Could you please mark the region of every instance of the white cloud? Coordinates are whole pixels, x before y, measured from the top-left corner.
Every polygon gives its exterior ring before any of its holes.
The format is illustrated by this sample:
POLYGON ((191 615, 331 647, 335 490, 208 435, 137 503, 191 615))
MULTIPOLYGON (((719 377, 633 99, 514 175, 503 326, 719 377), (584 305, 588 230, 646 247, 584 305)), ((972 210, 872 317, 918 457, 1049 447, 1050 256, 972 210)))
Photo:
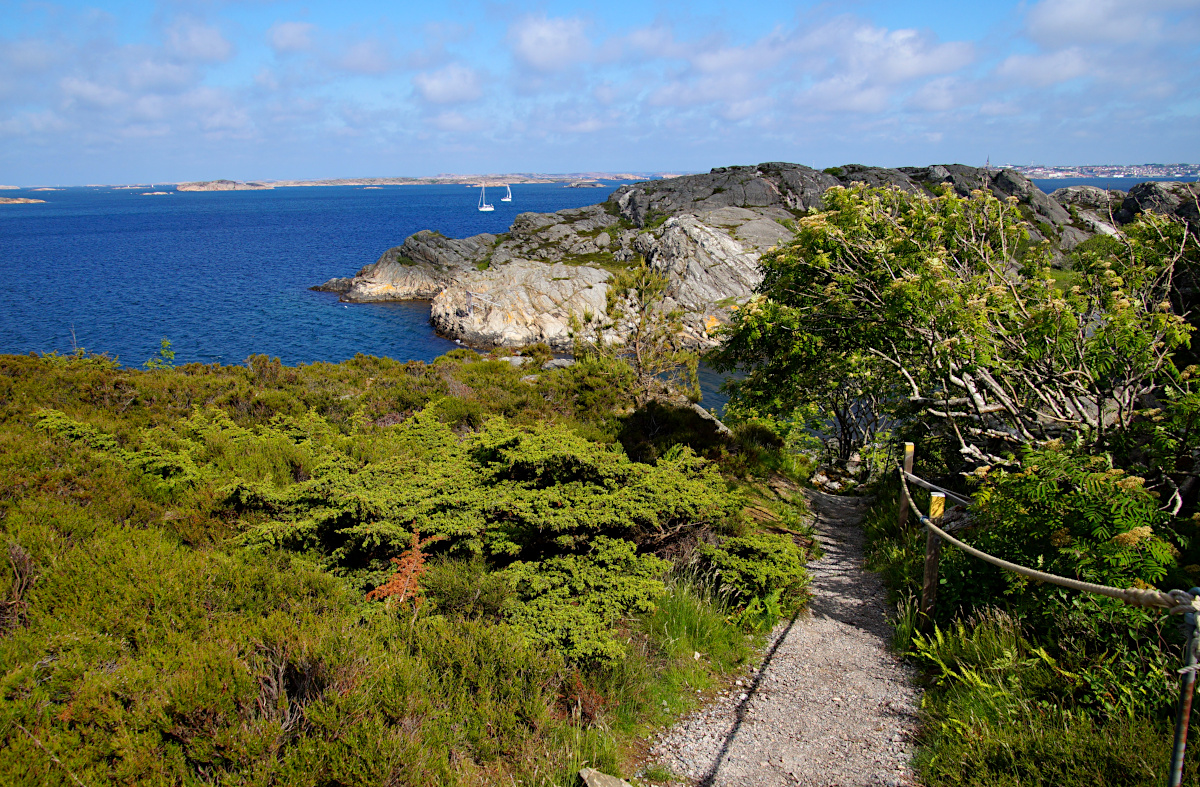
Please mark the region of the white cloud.
POLYGON ((579 18, 554 18, 529 16, 516 21, 510 26, 508 37, 514 55, 519 62, 538 71, 549 72, 558 70, 588 58, 592 47, 585 34, 585 22, 579 18))
POLYGON ((61 79, 59 86, 68 103, 78 103, 91 108, 106 109, 114 107, 125 102, 128 97, 126 93, 112 86, 77 77, 72 76, 61 79))
POLYGON ((177 21, 166 33, 167 47, 177 56, 186 60, 211 63, 228 61, 234 54, 233 44, 226 39, 217 28, 189 19, 177 21))
POLYGON ((442 131, 467 133, 481 130, 485 125, 478 120, 470 118, 456 111, 447 111, 439 114, 432 119, 433 126, 442 131))
POLYGON ((1077 46, 1059 51, 1044 54, 1024 55, 1013 55, 1005 59, 998 67, 996 73, 1001 79, 1011 80, 1027 85, 1044 87, 1062 83, 1096 72, 1085 51, 1077 46))
POLYGON ((275 23, 267 32, 267 41, 270 47, 277 53, 283 53, 302 52, 311 49, 313 45, 313 34, 316 29, 315 25, 309 23, 292 21, 275 23))
POLYGON ((815 84, 798 97, 798 103, 812 110, 823 112, 879 113, 888 108, 892 97, 892 92, 882 85, 870 85, 849 76, 834 76, 815 84))
POLYGON ((136 62, 127 69, 126 78, 130 87, 138 91, 166 91, 175 90, 193 84, 198 78, 195 69, 186 65, 147 58, 136 62))
POLYGON ((226 91, 208 87, 200 87, 181 98, 181 106, 188 113, 188 117, 199 125, 205 132, 245 132, 250 130, 252 124, 246 109, 239 105, 235 98, 226 91))
POLYGON ((971 91, 964 84, 962 78, 950 76, 934 79, 921 86, 908 100, 909 105, 921 110, 941 112, 956 109, 969 101, 971 91))
POLYGON ((28 39, 14 42, 0 42, 0 56, 17 70, 29 72, 39 72, 47 70, 61 61, 62 53, 48 41, 35 39, 28 39))
POLYGON ((1195 0, 1170 1, 1152 0, 1043 0, 1031 8, 1026 21, 1028 33, 1038 42, 1051 47, 1069 43, 1091 43, 1100 42, 1119 43, 1136 42, 1147 44, 1162 38, 1167 31, 1163 13, 1178 8, 1197 7, 1195 0))
POLYGON ((374 75, 383 74, 395 68, 396 64, 390 50, 391 46, 377 39, 366 39, 352 43, 336 61, 336 65, 343 70, 361 74, 374 75))
POLYGON ((1007 116, 1013 116, 1021 114, 1022 109, 1018 104, 1011 102, 1003 102, 994 101, 983 103, 980 108, 981 113, 986 116, 998 117, 1007 116))
POLYGON ((886 84, 898 84, 924 77, 948 74, 959 70, 972 63, 975 57, 974 46, 967 42, 953 42, 939 43, 929 35, 910 29, 887 30, 848 16, 835 20, 805 34, 799 42, 801 49, 816 59, 818 71, 835 71, 840 76, 850 80, 886 84))
POLYGON ((570 133, 591 133, 605 128, 606 123, 598 118, 590 117, 574 122, 565 124, 561 126, 561 130, 570 133))
POLYGON ((413 79, 413 84, 425 100, 434 103, 458 103, 472 101, 482 96, 482 90, 477 72, 469 67, 460 63, 452 63, 442 68, 431 72, 418 73, 413 79))

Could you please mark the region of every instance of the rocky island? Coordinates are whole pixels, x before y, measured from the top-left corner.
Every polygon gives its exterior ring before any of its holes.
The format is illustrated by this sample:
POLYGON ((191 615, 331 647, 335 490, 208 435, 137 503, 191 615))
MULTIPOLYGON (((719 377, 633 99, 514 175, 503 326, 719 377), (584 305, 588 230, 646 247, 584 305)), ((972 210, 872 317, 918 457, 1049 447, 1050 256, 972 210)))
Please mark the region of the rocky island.
POLYGON ((671 281, 668 306, 684 309, 686 340, 700 347, 714 346, 713 330, 728 321, 731 311, 748 299, 762 278, 758 262, 764 252, 795 237, 798 220, 821 208, 827 189, 857 182, 927 193, 945 184, 964 196, 977 189, 1017 200, 1032 243, 1050 242, 1059 265, 1076 245, 1098 234, 1115 234, 1139 212, 1150 210, 1196 220, 1195 183, 1140 183, 1127 193, 1081 185, 1045 194, 1020 172, 951 165, 891 169, 854 165, 818 170, 790 163, 766 163, 755 166, 721 167, 704 174, 635 183, 617 189, 605 203, 548 214, 521 213, 506 234, 450 239, 431 229, 417 232, 351 277, 335 278, 312 289, 338 293, 345 302, 431 300, 431 324, 441 333, 474 346, 517 346, 544 341, 556 350, 569 350, 571 314, 603 313, 611 274, 640 256, 671 281))
POLYGON ((0 197, 0 204, 32 204, 45 203, 45 200, 29 198, 10 198, 0 197))
POLYGON ((225 191, 262 190, 273 189, 275 185, 256 182, 243 182, 222 179, 213 181, 181 183, 176 186, 177 191, 186 192, 209 191, 225 191))

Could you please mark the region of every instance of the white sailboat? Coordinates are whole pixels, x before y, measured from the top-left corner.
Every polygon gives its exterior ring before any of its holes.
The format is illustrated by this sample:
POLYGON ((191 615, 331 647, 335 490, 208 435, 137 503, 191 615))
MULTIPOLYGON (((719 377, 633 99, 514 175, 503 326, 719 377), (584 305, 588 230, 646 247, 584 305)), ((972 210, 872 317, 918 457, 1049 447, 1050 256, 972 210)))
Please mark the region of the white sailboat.
POLYGON ((510 186, 506 183, 506 197, 501 198, 501 202, 512 202, 512 195, 510 186))
POLYGON ((486 188, 486 184, 481 184, 481 193, 478 208, 479 211, 486 212, 494 211, 494 206, 487 203, 485 198, 486 188))

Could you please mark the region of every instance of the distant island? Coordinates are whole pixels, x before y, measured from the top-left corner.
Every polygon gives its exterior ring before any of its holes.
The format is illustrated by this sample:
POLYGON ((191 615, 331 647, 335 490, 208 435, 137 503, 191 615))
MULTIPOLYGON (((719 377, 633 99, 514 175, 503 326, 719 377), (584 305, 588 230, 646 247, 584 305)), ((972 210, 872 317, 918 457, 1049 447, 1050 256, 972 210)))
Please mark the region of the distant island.
POLYGON ((26 198, 0 198, 0 204, 26 204, 45 203, 45 200, 26 198))
POLYGON ((186 192, 192 192, 258 190, 266 190, 274 188, 274 185, 257 182, 242 182, 222 179, 212 181, 183 183, 177 184, 177 191, 186 192))

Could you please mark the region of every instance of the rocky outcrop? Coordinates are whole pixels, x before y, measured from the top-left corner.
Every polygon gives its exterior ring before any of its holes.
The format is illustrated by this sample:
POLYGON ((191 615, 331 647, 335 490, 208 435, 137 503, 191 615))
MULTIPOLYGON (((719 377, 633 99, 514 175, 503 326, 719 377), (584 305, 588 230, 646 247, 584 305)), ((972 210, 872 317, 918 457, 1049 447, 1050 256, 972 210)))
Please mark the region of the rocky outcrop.
POLYGON ((1151 212, 1175 216, 1188 222, 1193 228, 1200 227, 1200 211, 1197 206, 1200 195, 1200 184, 1184 182, 1146 182, 1135 185, 1131 188, 1116 214, 1117 221, 1127 223, 1133 220, 1138 213, 1151 212))
POLYGON ((517 346, 542 342, 559 351, 571 349, 571 315, 603 314, 606 307, 607 281, 612 275, 608 272, 597 268, 514 259, 507 264, 488 271, 461 271, 455 281, 434 298, 431 309, 431 323, 439 332, 475 346, 517 346))
POLYGON ((1061 249, 1069 251, 1082 242, 1098 234, 1115 236, 1119 234, 1118 223, 1114 216, 1119 210, 1127 194, 1118 190, 1107 190, 1091 186, 1074 186, 1055 190, 1048 196, 1067 210, 1072 218, 1072 225, 1062 229, 1061 249))
POLYGON ((275 185, 256 182, 241 182, 222 179, 213 181, 181 183, 176 186, 177 191, 186 192, 219 191, 262 190, 273 189, 275 185))
POLYGON ((798 165, 782 163, 767 163, 752 167, 727 167, 714 169, 710 173, 627 185, 616 191, 608 200, 618 207, 622 215, 640 227, 677 214, 717 210, 724 207, 759 208, 781 208, 801 211, 820 206, 826 189, 840 184, 832 175, 798 165))
POLYGON ((978 190, 1017 200, 1033 241, 1050 240, 1061 263, 1072 248, 1098 233, 1116 234, 1123 216, 1148 209, 1184 216, 1195 215, 1186 184, 1144 184, 1128 194, 1076 187, 1046 195, 1021 173, 951 165, 896 169, 851 165, 820 171, 798 165, 774 162, 753 166, 723 167, 705 174, 642 182, 621 187, 603 204, 545 214, 521 213, 506 234, 451 239, 430 231, 418 232, 348 279, 334 279, 316 288, 337 293, 346 301, 432 299, 431 322, 440 332, 475 346, 517 346, 544 341, 559 351, 571 348, 571 314, 603 313, 611 274, 640 256, 669 279, 668 305, 684 310, 686 338, 700 346, 713 344, 713 333, 761 282, 760 255, 794 237, 797 219, 822 206, 827 189, 859 182, 927 193, 947 186, 963 196, 978 190))
POLYGON ((45 203, 45 200, 29 198, 0 198, 0 204, 28 204, 45 203))

